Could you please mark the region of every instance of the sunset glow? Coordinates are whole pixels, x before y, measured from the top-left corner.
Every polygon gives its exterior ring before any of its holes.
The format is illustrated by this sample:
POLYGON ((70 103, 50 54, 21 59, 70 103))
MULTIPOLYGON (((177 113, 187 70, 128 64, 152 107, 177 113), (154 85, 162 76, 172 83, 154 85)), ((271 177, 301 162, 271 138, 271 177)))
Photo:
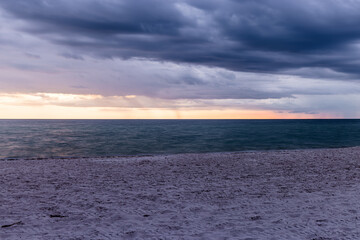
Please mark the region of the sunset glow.
MULTIPOLYGON (((136 100, 137 96, 114 96, 106 98, 99 95, 86 95, 66 94, 44 93, 37 93, 35 94, 4 94, 0 95, 0 119, 272 119, 317 118, 334 118, 334 116, 283 112, 276 112, 267 110, 227 109, 195 108, 179 108, 175 109, 163 108, 154 108, 148 107, 144 108, 132 107, 131 102, 136 100), (122 103, 130 107, 106 107, 106 105, 121 105, 122 103), (95 105, 104 105, 101 108, 95 105), (101 101, 105 101, 105 105, 101 101)), ((145 99, 148 101, 152 101, 156 102, 156 99, 145 99)))

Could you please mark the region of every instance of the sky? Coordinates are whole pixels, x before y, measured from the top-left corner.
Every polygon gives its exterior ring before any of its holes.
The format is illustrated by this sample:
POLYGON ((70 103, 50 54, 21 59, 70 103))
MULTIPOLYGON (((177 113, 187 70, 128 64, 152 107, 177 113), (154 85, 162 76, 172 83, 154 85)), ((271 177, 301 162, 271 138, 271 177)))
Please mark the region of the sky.
POLYGON ((304 0, 300 1, 276 0, 101 0, 0 0, 0 118, 80 118, 105 119, 159 118, 164 119, 209 118, 255 119, 263 118, 360 118, 360 112, 360 0, 304 0))

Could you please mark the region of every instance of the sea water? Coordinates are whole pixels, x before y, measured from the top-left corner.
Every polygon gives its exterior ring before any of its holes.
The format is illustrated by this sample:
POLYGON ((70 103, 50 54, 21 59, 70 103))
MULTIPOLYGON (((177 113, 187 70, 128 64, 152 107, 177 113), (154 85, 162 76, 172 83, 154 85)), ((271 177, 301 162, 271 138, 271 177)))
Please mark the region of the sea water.
POLYGON ((360 120, 0 120, 0 158, 40 158, 63 157, 93 157, 155 154, 217 152, 263 150, 296 149, 325 148, 348 147, 360 145, 360 120))

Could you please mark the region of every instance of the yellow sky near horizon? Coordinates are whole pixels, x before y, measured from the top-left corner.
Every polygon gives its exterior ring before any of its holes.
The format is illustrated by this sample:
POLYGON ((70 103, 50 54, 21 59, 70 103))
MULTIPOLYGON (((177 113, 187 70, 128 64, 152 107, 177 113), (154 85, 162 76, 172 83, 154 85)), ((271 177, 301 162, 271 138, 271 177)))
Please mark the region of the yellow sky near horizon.
POLYGON ((180 109, 159 109, 117 108, 91 107, 75 107, 53 106, 5 106, 0 103, 0 119, 297 119, 328 118, 323 116, 306 114, 292 113, 278 113, 273 111, 259 110, 248 110, 226 109, 222 110, 180 109))
POLYGON ((225 108, 219 107, 208 107, 204 108, 198 107, 192 107, 166 106, 166 101, 160 103, 153 99, 143 99, 134 95, 128 96, 118 96, 106 98, 100 95, 85 95, 48 93, 22 94, 0 94, 0 119, 295 119, 322 118, 331 118, 335 116, 325 115, 300 113, 278 112, 269 110, 225 108))

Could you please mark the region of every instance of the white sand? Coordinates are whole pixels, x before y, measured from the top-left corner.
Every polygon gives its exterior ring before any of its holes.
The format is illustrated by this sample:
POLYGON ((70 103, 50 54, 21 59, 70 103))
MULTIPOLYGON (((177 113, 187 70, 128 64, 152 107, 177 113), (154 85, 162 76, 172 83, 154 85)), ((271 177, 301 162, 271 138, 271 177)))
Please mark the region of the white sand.
POLYGON ((0 161, 0 226, 15 224, 11 226, 0 227, 0 239, 317 239, 360 239, 360 146, 359 148, 238 153, 190 154, 131 158, 107 159, 31 160, 0 161))

